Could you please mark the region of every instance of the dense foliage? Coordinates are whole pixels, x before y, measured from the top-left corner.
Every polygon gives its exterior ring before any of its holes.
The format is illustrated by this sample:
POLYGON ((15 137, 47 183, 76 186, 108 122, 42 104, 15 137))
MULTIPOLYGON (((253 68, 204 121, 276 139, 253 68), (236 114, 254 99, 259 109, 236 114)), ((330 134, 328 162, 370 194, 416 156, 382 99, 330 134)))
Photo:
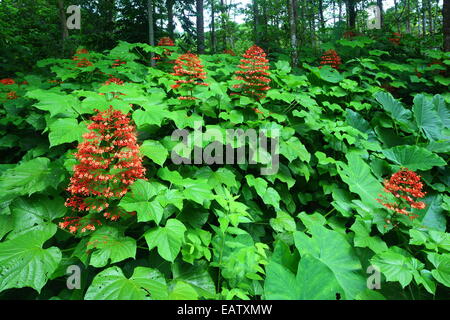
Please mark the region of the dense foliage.
MULTIPOLYGON (((450 206, 450 173, 447 165, 450 149, 449 54, 434 50, 415 51, 404 41, 392 44, 390 34, 380 38, 354 37, 323 45, 327 62, 321 56, 300 56, 301 67, 293 69, 288 61, 274 59, 255 46, 245 54, 192 55, 176 46, 154 48, 146 44, 121 42, 113 50, 102 52, 78 50, 73 59, 47 59, 39 61, 35 73, 20 74, 0 82, 0 149, 2 156, 0 175, 0 298, 47 299, 435 299, 449 298, 450 276, 450 236, 447 230, 450 206), (267 155, 260 154, 239 164, 175 164, 170 155, 174 152, 186 158, 215 144, 224 145, 216 135, 197 140, 194 130, 198 124, 226 135, 227 129, 255 129, 269 136, 278 130, 279 169, 275 174, 263 175, 260 169, 268 166, 267 155), (81 266, 81 288, 70 290, 66 285, 68 266, 81 266), (376 266, 381 272, 381 289, 371 290, 367 288, 368 266, 376 266), (188 129, 190 141, 181 151, 171 136, 175 129, 188 129), (150 67, 150 52, 160 58, 155 68, 150 67), (245 70, 257 72, 257 81, 250 75, 245 70), (253 82, 242 91, 243 80, 253 82), (264 95, 253 90, 262 86, 264 95)), ((229 146, 232 150, 249 144, 245 139, 229 146)))

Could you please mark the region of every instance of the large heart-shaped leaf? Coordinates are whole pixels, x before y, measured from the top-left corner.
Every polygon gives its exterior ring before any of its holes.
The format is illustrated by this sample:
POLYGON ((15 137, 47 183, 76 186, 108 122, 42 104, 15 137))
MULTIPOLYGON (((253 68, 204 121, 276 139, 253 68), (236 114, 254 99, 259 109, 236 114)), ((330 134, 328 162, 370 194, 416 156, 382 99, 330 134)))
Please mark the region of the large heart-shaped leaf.
POLYGON ((51 275, 56 269, 61 260, 62 255, 59 249, 55 247, 51 247, 47 249, 43 249, 43 244, 56 233, 56 226, 50 225, 20 235, 10 240, 0 243, 0 291, 12 288, 16 288, 31 287, 40 292, 43 287, 51 275))

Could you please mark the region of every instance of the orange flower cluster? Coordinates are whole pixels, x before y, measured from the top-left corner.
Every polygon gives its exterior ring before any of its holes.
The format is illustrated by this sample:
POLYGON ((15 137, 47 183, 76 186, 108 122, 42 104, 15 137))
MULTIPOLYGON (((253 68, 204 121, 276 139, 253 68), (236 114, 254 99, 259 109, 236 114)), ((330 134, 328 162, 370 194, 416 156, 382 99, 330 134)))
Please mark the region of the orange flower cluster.
POLYGON ((12 92, 8 92, 6 96, 7 99, 9 100, 13 100, 18 98, 16 91, 10 91, 12 92))
POLYGON ((130 185, 137 179, 144 179, 145 172, 139 152, 135 128, 130 122, 129 116, 111 107, 107 110, 102 112, 96 110, 97 114, 92 117, 92 123, 88 126, 89 132, 83 135, 84 141, 80 143, 75 157, 79 163, 74 166, 74 172, 67 190, 72 196, 66 200, 65 205, 79 212, 86 211, 91 213, 84 217, 67 217, 60 224, 60 228, 66 228, 71 232, 91 230, 95 230, 95 224, 102 225, 97 215, 101 214, 107 219, 116 220, 126 213, 115 205, 127 192, 130 185))
POLYGON ((225 54, 228 54, 232 56, 236 56, 236 53, 231 49, 226 49, 222 52, 225 54))
POLYGON ((115 59, 113 65, 112 63, 112 68, 115 68, 121 65, 126 64, 126 61, 122 61, 119 59, 115 59))
POLYGON ((241 64, 237 66, 241 69, 235 72, 237 80, 242 80, 245 82, 232 86, 243 91, 239 93, 246 96, 253 97, 257 100, 261 99, 265 97, 265 92, 270 89, 269 83, 272 80, 266 76, 270 75, 269 71, 268 59, 266 59, 266 54, 263 49, 253 44, 243 55, 243 59, 240 60, 241 64))
POLYGON ((427 194, 422 191, 423 185, 421 181, 421 177, 414 172, 407 169, 408 168, 403 168, 391 176, 389 180, 384 181, 384 190, 385 192, 393 195, 397 200, 396 202, 387 202, 383 199, 377 199, 377 201, 390 210, 400 214, 408 216, 412 219, 416 218, 418 216, 407 210, 407 207, 418 209, 423 209, 426 207, 425 203, 421 201, 417 201, 417 199, 422 198, 427 194))
POLYGON ((174 89, 191 92, 189 96, 181 96, 177 99, 184 100, 195 100, 196 98, 192 96, 192 92, 195 86, 201 85, 202 86, 208 86, 208 84, 202 81, 206 78, 206 72, 204 72, 203 67, 198 56, 189 52, 182 55, 177 59, 175 60, 174 71, 172 75, 180 77, 182 79, 176 80, 176 84, 171 86, 174 89))
POLYGON ((119 85, 123 85, 124 83, 125 82, 121 80, 121 79, 113 77, 111 77, 111 78, 107 80, 104 84, 104 85, 108 85, 112 83, 119 85))
POLYGON ((175 44, 171 38, 169 37, 162 37, 159 41, 157 45, 160 46, 175 46, 175 44))
MULTIPOLYGON (((168 49, 169 48, 164 48, 164 51, 162 57, 159 55, 155 55, 157 56, 153 57, 153 60, 161 60, 164 58, 166 58, 164 60, 168 60, 164 62, 172 64, 175 62, 172 60, 166 59, 167 58, 172 54, 172 50, 168 49)), ((157 45, 158 46, 170 47, 175 46, 175 44, 171 38, 169 37, 162 37, 159 41, 157 45)))
POLYGON ((81 57, 81 58, 77 55, 82 55, 89 54, 89 52, 88 50, 83 48, 76 51, 76 55, 74 55, 72 59, 73 61, 77 61, 77 65, 76 66, 81 68, 88 67, 94 65, 85 57, 81 57))
POLYGON ((399 45, 401 40, 401 34, 396 32, 392 34, 393 36, 392 38, 388 38, 389 41, 395 45, 399 45))
POLYGON ((321 58, 321 62, 320 62, 322 66, 324 65, 328 65, 332 67, 333 68, 338 70, 340 65, 342 64, 342 61, 340 57, 336 51, 331 49, 330 49, 323 54, 321 58))
POLYGON ((15 84, 15 81, 13 79, 9 78, 5 78, 1 80, 0 79, 0 83, 2 83, 4 85, 10 85, 15 84))
POLYGON ((349 30, 351 31, 348 31, 344 32, 343 37, 346 39, 352 39, 352 38, 357 36, 357 34, 353 31, 349 30))

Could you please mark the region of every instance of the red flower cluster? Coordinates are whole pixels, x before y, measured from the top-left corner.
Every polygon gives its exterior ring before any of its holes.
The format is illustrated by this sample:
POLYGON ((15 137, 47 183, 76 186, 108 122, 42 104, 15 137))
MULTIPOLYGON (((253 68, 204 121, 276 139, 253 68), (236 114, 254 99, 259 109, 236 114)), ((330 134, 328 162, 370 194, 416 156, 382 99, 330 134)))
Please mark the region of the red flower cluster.
POLYGON ((181 96, 177 99, 184 100, 195 100, 196 98, 192 96, 192 92, 195 86, 201 85, 204 86, 208 86, 208 84, 202 81, 206 78, 206 72, 204 72, 203 67, 198 56, 189 52, 182 55, 177 59, 175 60, 175 64, 173 69, 175 73, 171 73, 172 75, 180 77, 182 79, 176 80, 176 85, 172 85, 172 89, 181 89, 184 91, 189 91, 191 95, 187 96, 181 96))
POLYGON ((81 55, 89 54, 89 51, 86 49, 80 49, 76 51, 76 55, 74 55, 72 59, 73 61, 77 61, 77 65, 75 66, 82 68, 94 65, 85 57, 81 57, 81 58, 77 55, 83 54, 81 55))
POLYGON ((324 65, 328 65, 335 69, 339 69, 339 67, 342 63, 341 59, 337 52, 334 50, 330 49, 323 54, 321 58, 321 62, 320 62, 322 66, 324 65))
POLYGON ((159 41, 157 45, 158 46, 175 46, 175 44, 171 38, 169 37, 162 37, 159 41))
POLYGON ((385 192, 393 195, 397 200, 397 202, 386 202, 386 200, 378 199, 376 200, 388 209, 397 213, 406 215, 413 219, 418 216, 407 210, 407 206, 417 209, 425 209, 425 203, 417 200, 419 198, 423 198, 427 192, 422 192, 423 184, 421 181, 421 177, 414 172, 404 168, 403 168, 391 176, 389 180, 384 181, 384 190, 385 192))
MULTIPOLYGON (((169 37, 162 37, 159 41, 157 45, 157 46, 161 46, 168 47, 175 46, 175 44, 171 38, 169 37)), ((172 54, 172 50, 168 49, 169 48, 164 48, 164 50, 163 57, 159 56, 161 55, 156 55, 154 58, 153 56, 153 60, 160 60, 163 58, 167 58, 168 57, 172 54)), ((167 63, 174 63, 173 60, 168 60, 167 63)))
POLYGON ((115 59, 113 64, 112 67, 113 68, 115 68, 121 65, 126 64, 126 61, 122 61, 119 59, 115 59))
POLYGON ((231 49, 226 49, 222 52, 225 54, 228 54, 232 56, 236 56, 236 53, 231 49))
POLYGON ((13 100, 18 98, 16 91, 10 91, 12 92, 8 92, 6 96, 7 99, 12 100, 13 100))
POLYGON ((269 71, 268 59, 266 59, 266 54, 263 49, 253 44, 243 55, 243 59, 240 60, 241 64, 237 66, 241 69, 235 72, 237 80, 243 80, 243 83, 232 86, 235 88, 242 89, 241 94, 247 96, 256 98, 258 100, 265 97, 265 92, 270 89, 269 83, 272 80, 266 76, 270 75, 269 71))
POLYGON ((135 131, 135 127, 131 125, 129 116, 111 107, 107 110, 102 112, 96 110, 97 114, 91 118, 93 122, 87 128, 91 131, 83 135, 84 141, 80 143, 75 157, 79 163, 74 166, 74 172, 67 190, 73 195, 66 200, 65 205, 76 211, 85 211, 92 212, 86 217, 67 217, 64 222, 59 223, 61 228, 68 228, 70 232, 76 232, 80 227, 82 232, 95 229, 94 223, 101 224, 100 220, 94 216, 101 213, 106 219, 117 220, 126 212, 114 205, 125 195, 130 185, 137 179, 144 179, 145 169, 142 164, 142 160, 139 154, 139 148, 135 131))
POLYGON ((399 45, 401 40, 401 34, 396 32, 394 34, 393 32, 393 36, 392 38, 388 38, 388 40, 392 43, 396 45, 399 45))
POLYGON ((112 83, 119 85, 123 85, 124 83, 125 82, 121 80, 121 79, 113 77, 111 77, 111 78, 107 80, 104 84, 104 85, 108 85, 112 83))
POLYGON ((4 85, 10 85, 15 84, 15 81, 13 79, 9 78, 5 78, 1 80, 0 79, 0 83, 2 83, 4 85))
POLYGON ((357 34, 353 31, 349 30, 351 31, 348 31, 344 32, 343 37, 346 39, 352 39, 352 38, 357 36, 357 34))

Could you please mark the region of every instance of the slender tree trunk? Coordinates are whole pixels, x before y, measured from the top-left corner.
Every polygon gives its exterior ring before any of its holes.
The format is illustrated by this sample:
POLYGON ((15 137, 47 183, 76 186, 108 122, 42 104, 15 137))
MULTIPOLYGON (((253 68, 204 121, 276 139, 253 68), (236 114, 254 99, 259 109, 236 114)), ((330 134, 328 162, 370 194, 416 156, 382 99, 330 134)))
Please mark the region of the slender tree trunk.
POLYGON ((289 21, 290 29, 291 51, 291 55, 293 68, 298 66, 298 53, 297 32, 296 15, 297 7, 297 1, 295 0, 288 0, 289 21))
POLYGON ((356 15, 355 4, 355 0, 347 0, 347 4, 348 20, 348 25, 349 29, 356 29, 356 15))
POLYGON ((257 0, 253 0, 252 4, 253 14, 253 31, 255 39, 255 44, 259 46, 261 45, 261 39, 259 35, 259 12, 257 0))
POLYGON ((341 22, 342 20, 342 0, 338 0, 338 9, 339 7, 338 16, 338 21, 341 22))
MULTIPOLYGON (((153 46, 155 45, 154 32, 154 28, 153 9, 153 0, 148 0, 147 2, 147 6, 148 26, 148 33, 149 39, 148 37, 149 43, 152 47, 153 46)), ((154 54, 155 53, 151 52, 151 66, 154 67, 155 65, 154 54)))
POLYGON ((444 0, 443 3, 442 15, 443 17, 443 48, 444 52, 450 52, 450 0, 444 0))
POLYGON ((58 0, 58 4, 59 14, 61 26, 62 37, 62 41, 61 46, 63 56, 64 55, 65 49, 65 42, 69 35, 68 33, 67 22, 66 13, 63 0, 58 0))
POLYGON ((410 7, 410 0, 406 0, 406 33, 410 34, 411 32, 411 21, 410 14, 411 16, 410 7))
POLYGON ((168 18, 168 32, 171 39, 174 39, 174 28, 175 30, 174 21, 174 16, 173 12, 174 0, 166 0, 166 7, 168 18))
POLYGON ((226 36, 227 31, 226 22, 226 18, 225 5, 224 0, 220 0, 220 11, 221 15, 222 41, 223 46, 226 50, 227 46, 227 34, 226 36))
POLYGON ((421 1, 421 6, 422 22, 422 31, 424 37, 426 34, 426 18, 425 9, 424 0, 421 1))
POLYGON ((325 28, 325 24, 323 10, 323 0, 319 0, 318 7, 319 12, 320 28, 323 29, 325 28))
POLYGON ((216 43, 215 24, 215 5, 214 0, 210 0, 211 8, 211 16, 210 33, 211 51, 213 54, 216 52, 216 43))
POLYGON ((197 42, 197 50, 199 54, 204 54, 205 52, 205 46, 204 25, 204 15, 203 0, 196 0, 196 12, 197 42))
POLYGON ((333 19, 333 26, 335 26, 336 22, 336 10, 335 5, 336 5, 335 1, 332 1, 332 5, 333 19))
POLYGON ((262 44, 264 47, 267 45, 268 37, 268 26, 269 20, 268 22, 267 5, 267 1, 265 0, 263 0, 262 11, 262 17, 263 21, 262 22, 263 31, 262 44))
POLYGON ((380 16, 381 28, 385 27, 384 26, 384 18, 383 1, 381 0, 377 0, 377 5, 379 8, 380 12, 380 16))
POLYGON ((433 33, 433 19, 432 8, 431 1, 429 0, 427 0, 427 8, 428 14, 429 26, 429 30, 431 36, 433 33))

